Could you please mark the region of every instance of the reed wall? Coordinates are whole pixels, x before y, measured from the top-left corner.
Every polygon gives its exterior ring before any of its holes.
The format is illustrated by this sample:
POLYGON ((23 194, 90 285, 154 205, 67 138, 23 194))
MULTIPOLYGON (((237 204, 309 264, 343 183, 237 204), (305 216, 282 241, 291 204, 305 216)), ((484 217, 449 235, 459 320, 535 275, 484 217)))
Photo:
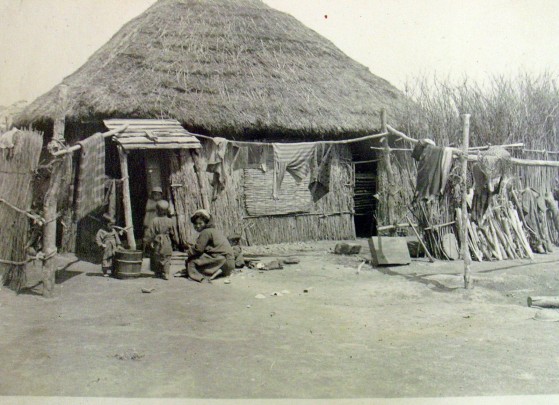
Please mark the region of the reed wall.
POLYGON ((349 149, 344 145, 334 146, 332 153, 332 164, 329 193, 316 203, 312 202, 306 179, 297 185, 290 175, 286 173, 279 200, 274 201, 272 197, 273 172, 270 160, 266 173, 256 169, 233 170, 230 164, 226 165, 226 188, 212 200, 213 189, 211 185, 212 174, 205 171, 209 156, 209 149, 204 140, 202 149, 197 151, 170 152, 171 168, 171 181, 173 185, 173 195, 178 214, 178 221, 181 238, 185 241, 193 242, 197 235, 192 226, 189 218, 195 210, 203 207, 202 193, 206 193, 210 204, 210 210, 215 217, 216 227, 222 229, 227 236, 240 235, 246 243, 251 245, 326 239, 350 239, 355 237, 353 218, 353 170, 349 149), (199 153, 199 167, 197 168, 192 153, 199 153), (297 195, 296 204, 288 203, 290 195, 297 195), (196 170, 200 170, 200 180, 196 174, 196 170))
POLYGON ((0 203, 0 254, 0 273, 3 277, 3 282, 16 290, 25 285, 25 265, 21 263, 26 260, 26 254, 30 219, 24 213, 14 209, 14 207, 24 211, 30 211, 33 197, 33 180, 38 167, 39 159, 42 147, 42 135, 33 131, 19 131, 14 134, 12 139, 13 147, 0 149, 0 198, 6 202, 0 203))

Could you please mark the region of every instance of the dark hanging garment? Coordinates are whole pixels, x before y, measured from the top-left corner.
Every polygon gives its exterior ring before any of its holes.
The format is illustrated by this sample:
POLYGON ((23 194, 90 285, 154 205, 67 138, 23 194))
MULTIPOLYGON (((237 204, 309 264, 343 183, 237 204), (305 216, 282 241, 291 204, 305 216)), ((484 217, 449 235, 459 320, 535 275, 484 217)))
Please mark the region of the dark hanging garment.
POLYGON ((331 153, 332 146, 318 143, 311 161, 311 173, 309 187, 313 200, 316 203, 329 192, 330 184, 331 164, 332 160, 331 153))
POLYGON ((426 144, 418 164, 417 173, 416 196, 420 199, 427 199, 434 195, 438 195, 441 187, 441 166, 442 156, 444 152, 443 148, 426 144))

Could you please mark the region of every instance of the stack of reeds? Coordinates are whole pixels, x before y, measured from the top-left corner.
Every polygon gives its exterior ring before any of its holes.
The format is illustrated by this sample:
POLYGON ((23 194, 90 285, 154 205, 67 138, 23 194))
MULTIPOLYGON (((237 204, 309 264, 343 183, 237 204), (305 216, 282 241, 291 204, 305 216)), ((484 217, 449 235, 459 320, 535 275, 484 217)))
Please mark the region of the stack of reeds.
POLYGON ((19 131, 12 135, 13 147, 0 149, 0 198, 5 202, 0 202, 0 253, 0 267, 4 284, 16 289, 21 288, 25 283, 25 265, 29 224, 30 218, 24 213, 30 210, 33 197, 32 183, 37 169, 43 141, 42 134, 33 131, 27 130, 19 131))
POLYGON ((177 216, 179 235, 180 241, 184 244, 188 242, 191 243, 195 240, 196 236, 195 232, 190 222, 190 216, 198 209, 203 208, 201 194, 192 156, 190 150, 181 150, 179 151, 170 151, 169 153, 171 172, 171 195, 177 216))
POLYGON ((415 163, 411 157, 410 153, 399 151, 393 151, 391 154, 391 163, 394 176, 398 181, 395 190, 391 190, 387 176, 387 169, 385 166, 385 161, 381 159, 378 163, 378 169, 377 192, 378 202, 376 214, 378 226, 390 225, 387 220, 389 211, 387 193, 391 194, 390 204, 393 210, 395 218, 392 221, 401 223, 408 214, 415 193, 416 171, 416 167, 415 163))

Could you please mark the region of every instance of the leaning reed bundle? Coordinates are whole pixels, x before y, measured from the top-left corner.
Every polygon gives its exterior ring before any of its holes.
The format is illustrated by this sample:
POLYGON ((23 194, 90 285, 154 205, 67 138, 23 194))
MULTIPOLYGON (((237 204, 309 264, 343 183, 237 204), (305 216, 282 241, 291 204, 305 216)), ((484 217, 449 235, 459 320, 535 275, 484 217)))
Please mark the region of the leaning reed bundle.
POLYGON ((408 215, 415 191, 416 173, 416 167, 410 153, 399 151, 393 151, 391 154, 391 164, 394 176, 398 181, 396 190, 390 190, 391 187, 388 181, 386 163, 381 159, 378 163, 378 173, 377 190, 378 202, 376 214, 378 225, 393 225, 387 223, 388 214, 387 195, 391 191, 393 200, 391 203, 395 217, 393 222, 401 222, 408 215))
POLYGON ((171 183, 172 197, 177 215, 179 238, 183 244, 187 242, 193 242, 195 239, 195 232, 190 222, 190 216, 198 209, 203 208, 200 189, 194 166, 194 162, 190 150, 182 150, 178 151, 169 151, 169 156, 171 171, 170 179, 171 183))
MULTIPOLYGON (((17 208, 24 211, 30 210, 33 196, 32 182, 37 169, 42 146, 42 135, 32 131, 18 131, 13 136, 14 147, 9 149, 0 149, 0 196, 4 201, 17 208)), ((0 239, 3 243, 0 243, 0 267, 4 284, 16 289, 21 288, 25 283, 25 272, 26 246, 28 238, 29 218, 23 213, 18 211, 4 203, 0 203, 0 239)))

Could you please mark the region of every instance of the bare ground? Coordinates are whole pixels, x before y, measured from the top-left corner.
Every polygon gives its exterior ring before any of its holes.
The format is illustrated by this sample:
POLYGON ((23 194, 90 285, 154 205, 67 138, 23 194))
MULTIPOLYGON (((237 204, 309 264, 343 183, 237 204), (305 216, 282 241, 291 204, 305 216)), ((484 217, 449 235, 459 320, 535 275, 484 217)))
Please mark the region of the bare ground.
POLYGON ((57 299, 45 300, 32 289, 18 295, 4 287, 0 292, 0 395, 235 398, 277 398, 432 397, 442 396, 559 394, 559 346, 557 342, 559 323, 532 320, 538 310, 525 305, 528 295, 557 295, 559 284, 559 254, 540 255, 534 260, 474 263, 472 267, 476 283, 472 291, 462 289, 462 262, 438 262, 431 264, 420 258, 408 266, 373 269, 367 265, 356 275, 359 258, 333 255, 329 251, 335 242, 259 247, 260 252, 275 254, 298 254, 302 263, 274 271, 246 270, 231 277, 230 285, 219 279, 210 284, 198 284, 178 277, 167 281, 152 278, 148 270, 140 279, 122 280, 103 278, 99 267, 62 256, 56 289, 57 299), (151 294, 142 293, 141 288, 155 288, 151 294), (284 291, 279 297, 270 294, 284 291))

